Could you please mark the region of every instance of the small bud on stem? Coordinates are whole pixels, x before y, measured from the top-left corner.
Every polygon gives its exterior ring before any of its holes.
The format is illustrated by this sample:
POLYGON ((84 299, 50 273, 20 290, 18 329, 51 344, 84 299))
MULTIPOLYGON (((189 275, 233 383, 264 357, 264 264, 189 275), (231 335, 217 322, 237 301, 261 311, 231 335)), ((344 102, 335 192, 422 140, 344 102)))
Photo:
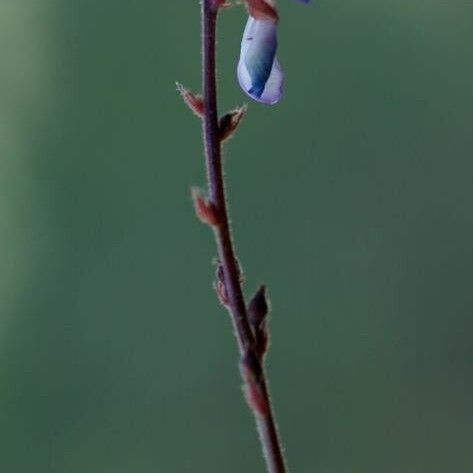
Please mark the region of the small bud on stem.
POLYGON ((183 99, 186 104, 199 118, 203 118, 204 108, 204 104, 203 99, 201 95, 196 95, 188 89, 181 84, 180 83, 176 83, 177 90, 181 95, 183 99))
POLYGON ((219 126, 220 132, 220 137, 221 143, 228 139, 232 137, 240 123, 245 114, 247 110, 246 104, 233 110, 227 113, 220 118, 219 126))
POLYGON ((214 285, 219 300, 223 306, 228 307, 228 298, 226 289, 225 284, 223 266, 219 261, 217 268, 215 277, 216 278, 214 285))
POLYGON ((192 190, 192 196, 194 204, 197 217, 203 222, 211 226, 218 226, 220 223, 220 219, 218 211, 214 204, 208 201, 203 195, 200 189, 194 187, 192 190))
POLYGON ((259 357, 262 360, 268 349, 269 343, 269 335, 267 325, 267 320, 269 312, 269 305, 266 293, 266 286, 262 285, 251 300, 248 306, 248 318, 253 330, 255 338, 254 348, 256 353, 259 357))
POLYGON ((266 295, 266 286, 262 285, 255 294, 250 302, 248 306, 248 314, 250 322, 254 327, 258 327, 265 319, 269 311, 269 307, 266 295))

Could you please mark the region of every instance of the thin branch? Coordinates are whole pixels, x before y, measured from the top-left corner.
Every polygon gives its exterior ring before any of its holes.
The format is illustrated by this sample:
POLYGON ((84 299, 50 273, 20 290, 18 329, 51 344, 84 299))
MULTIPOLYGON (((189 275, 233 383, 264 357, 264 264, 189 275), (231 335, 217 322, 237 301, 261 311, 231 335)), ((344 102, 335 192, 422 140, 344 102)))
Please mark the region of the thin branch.
POLYGON ((218 224, 212 226, 214 230, 227 304, 233 324, 241 358, 240 366, 247 399, 255 417, 264 455, 269 473, 287 473, 269 396, 266 377, 262 364, 263 358, 255 353, 255 334, 249 322, 246 305, 242 289, 240 269, 233 245, 226 201, 222 164, 221 141, 217 103, 216 59, 216 26, 220 0, 202 0, 202 45, 203 67, 203 99, 204 103, 203 132, 206 160, 209 203, 216 210, 218 217, 218 224))
POLYGON ((219 258, 223 269, 226 290, 230 308, 232 313, 240 349, 242 354, 252 345, 253 335, 247 319, 245 302, 240 282, 240 270, 233 247, 226 203, 221 154, 221 145, 217 104, 216 65, 216 27, 218 8, 213 6, 214 0, 203 0, 202 5, 203 39, 203 86, 204 108, 203 131, 206 159, 209 200, 216 208, 220 218, 220 225, 214 227, 219 258))

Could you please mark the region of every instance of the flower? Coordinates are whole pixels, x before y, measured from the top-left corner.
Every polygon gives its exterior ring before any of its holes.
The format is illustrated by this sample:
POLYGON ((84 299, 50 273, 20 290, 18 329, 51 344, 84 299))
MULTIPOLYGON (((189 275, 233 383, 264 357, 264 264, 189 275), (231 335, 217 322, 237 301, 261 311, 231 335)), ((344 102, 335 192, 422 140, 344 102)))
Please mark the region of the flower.
POLYGON ((257 101, 268 104, 273 104, 278 102, 282 96, 283 74, 279 63, 276 57, 277 43, 277 26, 278 18, 276 10, 270 4, 263 0, 256 2, 248 2, 250 14, 243 35, 240 54, 240 58, 237 71, 240 85, 247 94, 257 101))
MULTIPOLYGON (((248 8, 250 15, 245 28, 241 45, 240 57, 237 70, 238 79, 241 87, 250 97, 259 102, 267 104, 275 104, 281 99, 283 92, 283 74, 281 66, 276 56, 277 46, 277 25, 279 20, 277 11, 272 0, 247 0, 248 8)), ((306 3, 310 0, 299 0, 306 3)))

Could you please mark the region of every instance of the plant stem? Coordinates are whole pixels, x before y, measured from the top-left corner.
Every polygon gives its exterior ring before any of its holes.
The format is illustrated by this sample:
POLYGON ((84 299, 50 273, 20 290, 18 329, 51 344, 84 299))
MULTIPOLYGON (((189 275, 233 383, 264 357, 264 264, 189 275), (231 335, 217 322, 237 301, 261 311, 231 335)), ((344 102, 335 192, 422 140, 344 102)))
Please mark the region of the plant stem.
POLYGON ((240 281, 240 271, 233 247, 226 203, 222 163, 222 158, 217 105, 216 78, 216 25, 218 9, 212 6, 213 0, 203 0, 202 4, 203 38, 203 86, 204 108, 203 130, 206 160, 209 200, 215 207, 220 217, 220 225, 214 228, 219 258, 223 269, 226 289, 240 350, 242 354, 252 345, 253 336, 246 313, 246 307, 240 281))
MULTIPOLYGON (((244 357, 253 350, 254 335, 248 320, 247 310, 242 288, 240 270, 233 245, 226 201, 222 164, 221 144, 217 103, 216 59, 216 27, 219 8, 215 0, 202 0, 202 45, 203 67, 203 91, 204 105, 203 132, 206 160, 209 200, 215 207, 219 216, 219 225, 213 227, 220 262, 222 269, 229 309, 241 357, 244 357)), ((250 405, 255 416, 262 447, 267 466, 268 473, 287 473, 269 396, 266 377, 260 359, 255 359, 253 364, 246 367, 252 374, 258 389, 258 393, 265 408, 261 411, 250 405)))

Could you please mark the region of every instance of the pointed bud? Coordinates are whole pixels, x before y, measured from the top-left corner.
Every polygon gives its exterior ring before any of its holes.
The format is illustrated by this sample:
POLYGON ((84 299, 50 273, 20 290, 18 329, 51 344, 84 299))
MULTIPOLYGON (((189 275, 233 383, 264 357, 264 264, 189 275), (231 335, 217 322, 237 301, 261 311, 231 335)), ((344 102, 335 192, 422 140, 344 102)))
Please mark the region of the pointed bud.
POLYGON ((216 279, 214 285, 218 298, 222 305, 228 306, 228 298, 225 285, 223 266, 218 262, 216 273, 216 279))
POLYGON ((221 117, 219 125, 220 133, 220 139, 222 142, 232 137, 245 114, 248 106, 244 105, 239 107, 234 110, 227 113, 221 117))
POLYGON ((266 287, 262 285, 251 300, 248 306, 248 319, 253 330, 255 339, 254 344, 254 350, 258 357, 262 360, 268 349, 269 345, 269 335, 267 325, 267 318, 269 311, 269 305, 266 293, 266 287))
POLYGON ((201 95, 196 95, 179 83, 176 83, 177 90, 181 95, 183 99, 186 104, 198 117, 202 118, 204 113, 204 103, 201 95))
POLYGON ((266 317, 269 311, 269 307, 266 295, 266 286, 262 285, 253 297, 248 306, 248 315, 250 323, 254 327, 259 327, 266 317))
POLYGON ((207 224, 211 226, 218 226, 220 222, 218 211, 214 204, 205 199, 201 191, 197 188, 192 188, 192 196, 197 216, 202 222, 207 224))

